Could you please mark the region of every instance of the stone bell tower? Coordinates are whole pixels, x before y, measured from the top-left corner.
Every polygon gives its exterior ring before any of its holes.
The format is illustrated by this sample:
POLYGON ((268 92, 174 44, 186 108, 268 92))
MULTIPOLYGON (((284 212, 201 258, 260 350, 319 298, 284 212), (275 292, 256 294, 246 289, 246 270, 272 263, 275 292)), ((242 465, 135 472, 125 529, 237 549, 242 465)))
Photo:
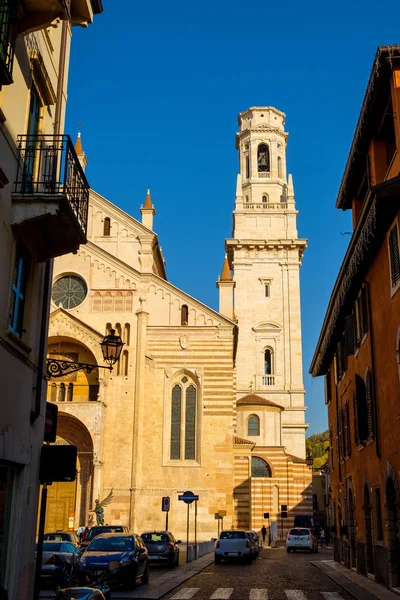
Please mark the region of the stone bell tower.
MULTIPOLYGON (((237 401, 250 393, 282 408, 279 425, 274 420, 274 444, 265 439, 262 445, 285 446, 287 452, 301 458, 305 456, 305 414, 302 361, 299 270, 307 240, 298 238, 296 222, 297 218, 292 177, 286 173, 286 150, 288 133, 284 129, 285 114, 272 107, 253 107, 238 115, 239 130, 237 137, 240 170, 237 180, 236 200, 233 215, 233 237, 225 241, 229 264, 233 273, 231 289, 233 307, 224 298, 223 306, 231 319, 233 310, 239 326, 236 372, 237 401)), ((222 285, 219 293, 227 293, 222 285)), ((246 432, 237 432, 245 437, 246 432)), ((269 437, 267 426, 265 436, 269 437)))

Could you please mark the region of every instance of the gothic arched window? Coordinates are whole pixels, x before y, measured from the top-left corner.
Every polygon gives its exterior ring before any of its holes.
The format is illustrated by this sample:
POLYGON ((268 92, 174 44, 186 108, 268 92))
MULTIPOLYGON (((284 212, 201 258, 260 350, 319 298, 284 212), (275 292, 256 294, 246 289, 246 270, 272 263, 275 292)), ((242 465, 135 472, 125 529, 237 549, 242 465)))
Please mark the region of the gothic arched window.
POLYGON ((251 459, 251 477, 270 477, 272 476, 270 467, 267 462, 260 458, 252 456, 251 459))
POLYGON ((103 232, 103 236, 110 236, 110 231, 111 227, 110 218, 108 217, 107 216, 104 220, 103 232))
POLYGON ((188 306, 186 305, 182 305, 181 310, 181 325, 188 325, 188 306))
POLYGON ((273 357, 273 353, 271 349, 267 348, 264 352, 264 374, 267 375, 271 375, 273 372, 273 363, 272 365, 273 357))
POLYGON ((72 401, 73 399, 73 383, 69 383, 68 385, 67 394, 67 401, 72 401))
POLYGON ((257 157, 258 173, 262 172, 269 173, 270 171, 270 159, 269 148, 267 144, 261 144, 258 146, 257 157))
POLYGON ((196 442, 198 425, 197 420, 198 403, 196 386, 192 383, 188 377, 183 376, 178 384, 173 387, 171 398, 171 419, 170 442, 170 460, 196 460, 197 446, 196 442))
POLYGON ((250 436, 259 436, 260 434, 260 421, 258 416, 256 415, 251 415, 248 419, 248 431, 247 435, 250 436))

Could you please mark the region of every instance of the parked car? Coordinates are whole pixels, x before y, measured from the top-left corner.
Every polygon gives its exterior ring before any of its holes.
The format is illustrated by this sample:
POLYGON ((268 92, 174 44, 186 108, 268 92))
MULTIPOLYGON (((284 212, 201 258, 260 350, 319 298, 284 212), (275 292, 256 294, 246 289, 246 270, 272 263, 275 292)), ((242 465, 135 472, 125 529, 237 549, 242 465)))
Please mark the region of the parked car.
POLYGON ((110 562, 118 561, 121 568, 118 572, 117 576, 120 583, 129 589, 134 589, 136 585, 137 580, 141 579, 142 583, 148 583, 150 574, 149 565, 148 552, 141 537, 135 534, 115 533, 104 533, 96 536, 90 543, 83 554, 80 561, 80 579, 82 584, 91 583, 97 580, 109 567, 110 562))
POLYGON ((297 550, 306 550, 317 553, 318 551, 318 541, 312 532, 310 528, 303 528, 297 527, 290 529, 287 535, 286 544, 287 552, 294 552, 297 550))
POLYGON ((43 544, 43 550, 41 570, 41 581, 48 584, 64 586, 69 585, 75 569, 79 562, 80 550, 78 546, 68 542, 45 541, 43 544))
POLYGON ((45 533, 43 537, 44 541, 54 541, 58 542, 65 541, 70 542, 78 547, 80 544, 80 540, 75 532, 61 531, 54 532, 56 533, 51 532, 45 533))
POLYGON ((246 533, 251 541, 252 541, 252 548, 253 558, 255 558, 259 556, 259 538, 256 532, 251 530, 250 531, 246 531, 246 533))
POLYGON ((89 545, 92 540, 97 536, 104 533, 122 533, 126 534, 129 533, 127 526, 117 525, 108 525, 106 526, 93 526, 89 531, 85 539, 80 544, 82 550, 86 549, 89 545))
POLYGON ((224 559, 243 559, 247 564, 251 564, 252 560, 251 541, 247 536, 245 530, 223 530, 215 543, 215 564, 219 564, 224 559))
POLYGON ((171 568, 179 565, 179 549, 177 544, 181 543, 181 540, 176 540, 170 531, 155 531, 153 532, 148 532, 142 533, 141 537, 148 551, 149 562, 158 563, 167 563, 171 568))

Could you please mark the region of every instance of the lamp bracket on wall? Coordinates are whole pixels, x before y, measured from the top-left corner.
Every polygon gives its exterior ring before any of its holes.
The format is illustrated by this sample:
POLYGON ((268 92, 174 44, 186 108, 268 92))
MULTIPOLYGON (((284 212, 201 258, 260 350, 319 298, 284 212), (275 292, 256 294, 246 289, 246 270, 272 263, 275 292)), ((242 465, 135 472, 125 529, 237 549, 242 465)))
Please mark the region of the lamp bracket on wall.
POLYGON ((46 379, 48 380, 52 378, 61 377, 80 370, 84 370, 89 374, 95 369, 99 368, 103 368, 112 371, 113 366, 108 366, 96 365, 71 361, 63 360, 51 359, 47 359, 46 366, 47 370, 46 379))

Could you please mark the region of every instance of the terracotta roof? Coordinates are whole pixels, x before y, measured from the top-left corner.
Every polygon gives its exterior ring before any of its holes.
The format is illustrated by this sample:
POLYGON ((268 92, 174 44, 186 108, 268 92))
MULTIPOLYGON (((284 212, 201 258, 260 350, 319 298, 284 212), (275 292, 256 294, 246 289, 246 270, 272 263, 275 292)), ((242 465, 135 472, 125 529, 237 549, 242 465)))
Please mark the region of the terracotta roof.
POLYGON ((305 459, 289 454, 285 454, 288 456, 292 459, 293 463, 300 463, 304 464, 306 463, 305 459))
POLYGON ((247 440, 243 438, 237 437, 239 436, 234 436, 233 440, 235 445, 255 445, 255 442, 247 440))
POLYGON ((77 139, 75 145, 75 150, 78 156, 79 155, 85 154, 83 152, 81 140, 81 134, 79 131, 78 134, 77 139))
POLYGON ((270 406, 284 410, 283 407, 271 401, 261 397, 255 394, 250 394, 241 398, 236 402, 237 406, 244 405, 259 405, 270 406))
POLYGON ((153 207, 150 195, 150 189, 148 189, 143 207, 143 208, 148 209, 152 209, 153 207))
POLYGON ((221 274, 220 281, 232 281, 232 278, 229 265, 227 254, 225 254, 225 257, 221 274))

